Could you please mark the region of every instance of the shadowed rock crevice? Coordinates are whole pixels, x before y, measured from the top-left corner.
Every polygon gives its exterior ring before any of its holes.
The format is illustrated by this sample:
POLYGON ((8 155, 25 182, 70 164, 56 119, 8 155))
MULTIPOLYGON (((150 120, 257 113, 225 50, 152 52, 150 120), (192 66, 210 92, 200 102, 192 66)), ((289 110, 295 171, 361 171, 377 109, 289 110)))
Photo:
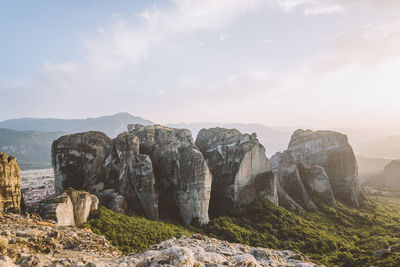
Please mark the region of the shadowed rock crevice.
POLYGON ((199 133, 196 140, 196 145, 205 157, 213 176, 212 189, 210 205, 210 215, 214 217, 229 214, 244 205, 249 203, 254 200, 259 195, 253 194, 263 192, 273 203, 278 203, 278 199, 276 185, 276 180, 269 174, 256 178, 259 175, 269 171, 268 160, 265 154, 265 149, 259 142, 256 135, 243 134, 234 129, 213 128, 209 129, 202 129, 199 133), (266 188, 254 188, 255 184, 266 186, 266 188), (266 183, 259 183, 262 178, 266 179, 266 183))

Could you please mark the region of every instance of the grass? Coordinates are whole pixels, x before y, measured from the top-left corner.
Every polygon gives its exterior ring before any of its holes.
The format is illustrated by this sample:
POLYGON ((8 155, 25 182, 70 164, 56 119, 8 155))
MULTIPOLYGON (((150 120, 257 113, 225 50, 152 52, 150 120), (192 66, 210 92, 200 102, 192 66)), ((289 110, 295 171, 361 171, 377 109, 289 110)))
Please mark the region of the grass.
POLYGON ((400 266, 400 204, 393 202, 381 202, 377 200, 368 205, 364 205, 360 210, 347 207, 339 203, 336 209, 321 205, 319 212, 310 212, 300 216, 275 205, 266 199, 260 198, 249 206, 241 213, 231 217, 221 217, 213 219, 206 226, 181 226, 158 221, 153 221, 139 217, 130 217, 117 214, 102 207, 97 211, 93 212, 85 227, 90 227, 95 233, 104 235, 114 245, 120 248, 124 253, 128 253, 144 251, 148 246, 158 243, 174 236, 188 235, 197 232, 213 237, 229 241, 255 246, 279 249, 287 249, 303 253, 316 260, 328 266, 400 266), (380 257, 373 257, 377 250, 390 248, 392 250, 380 257))

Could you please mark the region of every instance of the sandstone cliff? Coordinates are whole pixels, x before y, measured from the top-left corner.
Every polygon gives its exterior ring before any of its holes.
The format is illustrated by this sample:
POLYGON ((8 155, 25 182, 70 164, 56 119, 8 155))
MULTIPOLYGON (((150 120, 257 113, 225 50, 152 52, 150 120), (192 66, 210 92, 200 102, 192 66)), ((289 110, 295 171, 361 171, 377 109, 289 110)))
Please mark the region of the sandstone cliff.
POLYGON ((276 183, 276 178, 272 173, 268 173, 269 169, 264 147, 260 144, 255 134, 251 135, 242 133, 234 129, 213 128, 209 129, 202 129, 199 133, 196 140, 196 144, 205 157, 213 176, 210 207, 210 215, 215 216, 222 215, 250 202, 254 200, 260 193, 264 193, 272 202, 278 203, 276 183))
POLYGON ((4 153, 0 152, 0 211, 7 212, 14 212, 18 213, 21 212, 22 197, 21 192, 21 184, 20 169, 17 162, 16 158, 15 158, 4 153))
POLYGON ((160 216, 181 218, 186 225, 196 218, 202 223, 207 223, 209 219, 208 212, 212 178, 211 174, 201 152, 195 147, 192 136, 189 130, 183 129, 176 129, 165 127, 159 125, 151 126, 135 125, 128 125, 128 132, 138 137, 139 141, 140 152, 149 156, 153 167, 157 190, 159 195, 159 207, 160 216))
POLYGON ((47 220, 51 220, 56 221, 57 225, 68 226, 79 226, 86 222, 90 212, 97 209, 99 201, 97 197, 87 192, 83 191, 79 191, 69 188, 66 191, 50 200, 41 204, 38 211, 41 217, 47 220))
POLYGON ((359 198, 361 194, 361 190, 359 182, 357 162, 353 150, 348 141, 346 135, 331 131, 318 131, 314 132, 310 130, 296 130, 292 136, 289 144, 288 149, 294 152, 296 159, 310 166, 318 166, 323 167, 329 179, 333 194, 336 199, 354 207, 359 207, 359 198))

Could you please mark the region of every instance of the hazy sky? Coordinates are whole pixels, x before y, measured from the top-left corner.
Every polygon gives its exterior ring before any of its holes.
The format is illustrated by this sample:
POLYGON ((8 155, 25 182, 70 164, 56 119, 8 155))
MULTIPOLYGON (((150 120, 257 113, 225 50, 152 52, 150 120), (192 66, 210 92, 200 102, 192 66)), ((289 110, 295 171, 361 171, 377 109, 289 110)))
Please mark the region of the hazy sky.
POLYGON ((50 0, 33 1, 0 0, 0 120, 22 117, 47 117, 78 118, 103 115, 126 111, 160 123, 205 121, 220 122, 257 122, 272 126, 351 127, 400 126, 400 0, 188 0, 158 1, 105 0, 59 1, 50 0))

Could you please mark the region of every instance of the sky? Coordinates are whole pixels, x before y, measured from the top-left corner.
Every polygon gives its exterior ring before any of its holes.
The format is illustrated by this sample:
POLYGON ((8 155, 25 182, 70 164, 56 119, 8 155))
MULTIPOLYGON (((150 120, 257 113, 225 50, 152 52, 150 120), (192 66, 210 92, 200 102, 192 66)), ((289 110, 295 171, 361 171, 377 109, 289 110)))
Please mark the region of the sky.
POLYGON ((400 4, 398 0, 182 0, 161 1, 101 0, 62 1, 0 0, 0 120, 24 117, 83 118, 126 112, 160 123, 196 122, 201 121, 215 122, 260 123, 270 126, 348 127, 387 127, 400 125, 400 4))

